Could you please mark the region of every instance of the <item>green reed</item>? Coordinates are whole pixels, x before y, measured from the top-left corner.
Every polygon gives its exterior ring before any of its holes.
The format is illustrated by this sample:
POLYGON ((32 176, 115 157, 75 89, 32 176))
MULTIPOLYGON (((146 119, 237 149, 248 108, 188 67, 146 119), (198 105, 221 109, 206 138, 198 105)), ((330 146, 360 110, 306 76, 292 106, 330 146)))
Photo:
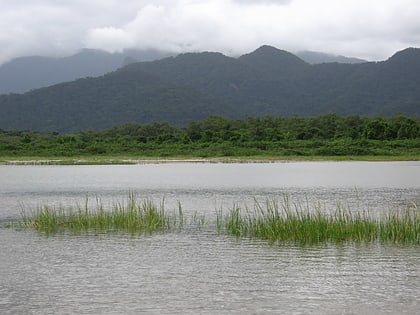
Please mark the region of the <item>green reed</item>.
MULTIPOLYGON (((334 210, 328 211, 322 208, 320 204, 307 202, 303 204, 299 202, 291 202, 288 196, 283 196, 282 200, 268 199, 263 202, 255 200, 253 208, 236 206, 225 212, 221 209, 216 211, 215 226, 218 233, 225 233, 238 237, 247 237, 267 240, 272 243, 279 242, 290 242, 304 244, 310 244, 334 242, 386 242, 412 244, 420 244, 420 211, 415 204, 408 205, 403 209, 392 209, 379 214, 373 214, 366 211, 359 212, 351 210, 338 203, 334 210)), ((164 200, 158 205, 150 199, 139 200, 131 193, 125 201, 115 203, 107 210, 97 198, 95 207, 90 206, 87 199, 84 205, 68 208, 43 205, 28 215, 23 214, 18 226, 25 228, 32 228, 49 234, 68 231, 76 233, 92 231, 102 233, 118 231, 134 234, 149 233, 179 229, 192 225, 200 228, 208 224, 206 217, 195 212, 188 221, 179 202, 177 210, 169 214, 165 211, 164 200)))
POLYGON ((239 237, 246 237, 262 239, 272 242, 291 242, 307 244, 333 242, 370 242, 374 241, 400 243, 420 244, 420 213, 416 206, 408 206, 402 210, 392 210, 382 215, 373 215, 367 212, 353 212, 338 204, 334 211, 323 211, 319 205, 313 205, 312 209, 309 205, 303 206, 299 203, 292 204, 287 196, 281 202, 271 199, 262 204, 255 200, 254 209, 235 206, 225 215, 221 211, 217 212, 216 225, 219 232, 224 232, 239 237))
POLYGON ((172 229, 177 227, 181 228, 185 221, 181 205, 179 203, 178 213, 166 214, 163 200, 158 206, 150 199, 139 200, 131 193, 126 201, 114 203, 110 210, 105 208, 98 198, 96 201, 96 207, 88 206, 88 199, 83 206, 78 205, 72 208, 57 207, 45 205, 40 207, 29 215, 23 214, 21 220, 18 225, 24 228, 33 228, 39 231, 49 233, 55 233, 63 231, 79 232, 84 231, 106 232, 119 231, 131 233, 150 233, 172 229))

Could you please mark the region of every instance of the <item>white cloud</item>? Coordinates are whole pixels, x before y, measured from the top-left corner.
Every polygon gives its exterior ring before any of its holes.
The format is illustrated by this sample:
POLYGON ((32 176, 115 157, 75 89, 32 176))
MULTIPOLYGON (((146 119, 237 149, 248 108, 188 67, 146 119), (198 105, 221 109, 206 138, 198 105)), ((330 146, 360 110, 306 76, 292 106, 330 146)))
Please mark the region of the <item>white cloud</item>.
POLYGON ((263 44, 268 44, 291 51, 307 49, 360 57, 374 60, 387 58, 397 50, 410 46, 420 46, 420 1, 416 0, 274 0, 123 0, 70 0, 66 1, 40 0, 14 1, 0 0, 0 63, 13 57, 24 55, 43 54, 49 55, 68 54, 85 47, 98 48, 114 51, 130 48, 151 48, 171 50, 176 52, 210 50, 221 51, 227 54, 241 54, 252 50, 263 44))
POLYGON ((112 27, 105 27, 101 28, 97 28, 89 31, 87 35, 86 41, 90 47, 100 48, 111 52, 123 50, 126 47, 131 47, 135 46, 135 42, 130 34, 124 30, 112 27))

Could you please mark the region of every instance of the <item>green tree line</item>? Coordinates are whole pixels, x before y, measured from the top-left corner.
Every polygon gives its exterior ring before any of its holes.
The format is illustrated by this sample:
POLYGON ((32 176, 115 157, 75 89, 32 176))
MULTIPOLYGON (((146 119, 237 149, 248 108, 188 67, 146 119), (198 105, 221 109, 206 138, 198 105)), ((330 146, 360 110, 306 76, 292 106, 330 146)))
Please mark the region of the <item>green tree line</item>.
POLYGON ((333 114, 314 117, 285 117, 279 116, 249 117, 245 119, 232 119, 214 116, 202 121, 193 122, 184 127, 177 127, 164 123, 136 124, 130 123, 99 131, 83 131, 71 134, 43 133, 28 131, 10 131, 0 130, 0 156, 75 156, 96 155, 163 156, 254 156, 326 155, 330 156, 351 155, 420 155, 420 119, 400 115, 389 117, 340 116, 333 114))

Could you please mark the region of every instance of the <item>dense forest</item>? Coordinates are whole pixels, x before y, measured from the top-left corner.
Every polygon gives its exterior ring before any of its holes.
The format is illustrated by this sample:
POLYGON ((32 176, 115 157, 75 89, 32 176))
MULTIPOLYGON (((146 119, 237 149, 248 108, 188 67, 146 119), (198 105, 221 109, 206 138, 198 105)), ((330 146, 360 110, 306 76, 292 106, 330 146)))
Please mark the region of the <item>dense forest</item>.
POLYGON ((27 156, 52 157, 56 156, 63 157, 103 155, 137 157, 230 157, 265 156, 273 157, 290 156, 355 156, 360 155, 407 156, 420 157, 420 119, 398 115, 388 118, 381 117, 341 116, 329 114, 315 117, 284 117, 280 116, 250 117, 241 120, 237 120, 214 116, 202 121, 193 122, 185 127, 178 127, 163 123, 139 124, 127 124, 99 131, 84 131, 72 134, 44 133, 29 131, 8 131, 0 130, 0 157, 22 157, 27 156))
POLYGON ((267 46, 263 46, 251 53, 235 58, 218 53, 189 53, 150 62, 133 63, 108 74, 94 78, 86 78, 31 91, 24 94, 0 95, 0 130, 28 130, 46 132, 73 133, 88 129, 100 130, 127 123, 147 124, 162 121, 178 127, 213 116, 221 116, 244 120, 248 116, 314 116, 335 113, 339 115, 390 116, 400 113, 409 116, 420 117, 420 49, 409 48, 397 53, 384 62, 370 62, 358 64, 329 63, 313 65, 307 63, 291 53, 267 46))

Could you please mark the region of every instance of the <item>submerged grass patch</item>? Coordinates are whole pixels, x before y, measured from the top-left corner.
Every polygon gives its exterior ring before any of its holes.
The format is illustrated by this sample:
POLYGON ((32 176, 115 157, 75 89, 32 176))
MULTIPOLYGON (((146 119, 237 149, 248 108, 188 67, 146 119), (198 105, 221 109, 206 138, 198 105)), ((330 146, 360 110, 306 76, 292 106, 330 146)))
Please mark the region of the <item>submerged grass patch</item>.
POLYGON ((183 226, 184 220, 184 216, 180 205, 177 213, 168 214, 165 209, 163 200, 158 206, 150 199, 139 200, 131 193, 125 202, 119 202, 114 204, 110 210, 106 209, 98 199, 96 207, 89 207, 87 199, 84 206, 78 206, 68 209, 45 205, 40 207, 35 211, 29 215, 23 214, 18 226, 22 228, 32 228, 50 234, 65 231, 78 232, 87 231, 100 232, 102 233, 107 232, 120 231, 130 233, 151 233, 167 230, 183 226))
MULTIPOLYGON (((268 199, 262 203, 255 200, 253 208, 235 206, 225 213, 221 208, 216 214, 214 226, 218 233, 232 235, 240 238, 245 237, 267 240, 271 243, 288 243, 307 244, 353 242, 365 243, 370 242, 382 242, 420 245, 420 211, 415 204, 408 205, 403 209, 397 209, 386 211, 382 214, 372 214, 368 212, 356 212, 338 204, 334 211, 326 211, 318 204, 311 204, 292 203, 287 195, 280 202, 276 199, 268 199)), ((212 221, 208 221, 204 215, 193 213, 189 221, 184 214, 181 204, 178 202, 178 209, 169 214, 165 209, 164 200, 157 205, 150 199, 139 200, 131 193, 126 201, 114 203, 110 209, 106 209, 98 199, 95 207, 88 206, 88 199, 84 205, 70 208, 58 207, 43 205, 28 215, 24 214, 16 226, 23 228, 31 228, 47 234, 52 234, 68 231, 72 233, 91 232, 97 233, 120 232, 134 234, 152 233, 180 229, 193 225, 200 228, 212 221)))
POLYGON ((375 241, 401 243, 420 244, 420 213, 416 206, 408 206, 401 211, 395 210, 390 211, 383 215, 373 215, 366 212, 360 213, 355 213, 338 205, 336 210, 331 212, 321 211, 320 207, 315 206, 314 209, 305 208, 298 204, 292 205, 286 196, 281 203, 274 200, 267 200, 264 205, 256 201, 252 210, 235 206, 226 215, 221 212, 217 212, 217 228, 219 232, 224 232, 239 237, 247 237, 267 240, 272 243, 279 242, 291 242, 303 244, 334 242, 371 242, 375 241))

